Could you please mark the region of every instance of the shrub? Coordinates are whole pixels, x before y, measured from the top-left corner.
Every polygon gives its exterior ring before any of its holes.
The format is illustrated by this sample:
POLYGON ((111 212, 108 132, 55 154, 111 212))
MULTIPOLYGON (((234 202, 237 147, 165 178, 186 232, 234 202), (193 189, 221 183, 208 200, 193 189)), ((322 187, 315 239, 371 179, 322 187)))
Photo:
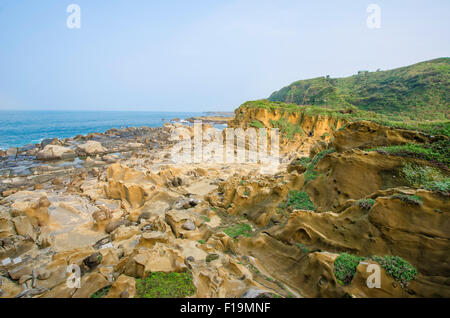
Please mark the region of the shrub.
POLYGON ((292 206, 296 209, 315 211, 316 210, 313 203, 311 201, 308 194, 304 191, 299 191, 291 190, 289 194, 289 198, 287 204, 288 207, 292 206))
POLYGON ((224 230, 225 233, 229 236, 233 238, 236 238, 240 236, 249 237, 251 237, 252 233, 252 229, 250 225, 246 223, 242 223, 240 224, 236 224, 225 229, 224 230))
POLYGON ((154 272, 152 273, 147 273, 147 277, 140 279, 136 279, 136 298, 182 298, 193 295, 197 290, 193 284, 191 273, 173 273, 154 272))
POLYGON ((392 277, 399 282, 404 286, 410 281, 415 279, 418 273, 417 269, 416 269, 405 260, 400 257, 396 256, 384 256, 386 257, 373 256, 372 259, 380 264, 385 270, 388 275, 392 277))
POLYGON ((396 194, 392 197, 398 199, 399 199, 406 203, 414 205, 420 205, 422 204, 422 200, 419 196, 415 195, 396 194))
POLYGON ((375 200, 371 199, 362 199, 357 202, 359 207, 364 210, 370 210, 372 207, 376 202, 375 200))
POLYGON ((338 282, 343 285, 347 285, 350 284, 356 272, 356 269, 360 261, 365 258, 345 253, 341 253, 336 259, 334 263, 334 273, 336 277, 338 282))

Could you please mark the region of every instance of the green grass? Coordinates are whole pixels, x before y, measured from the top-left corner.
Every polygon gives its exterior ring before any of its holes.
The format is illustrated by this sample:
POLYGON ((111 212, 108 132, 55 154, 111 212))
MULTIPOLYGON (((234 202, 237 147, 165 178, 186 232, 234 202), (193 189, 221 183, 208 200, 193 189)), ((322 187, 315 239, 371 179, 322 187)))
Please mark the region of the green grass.
POLYGON ((405 144, 405 145, 390 146, 380 147, 369 149, 366 151, 375 151, 386 154, 397 156, 410 157, 435 162, 442 163, 447 165, 450 164, 450 151, 448 146, 443 148, 436 149, 434 145, 405 144))
POLYGON ((279 129, 281 134, 288 139, 291 140, 293 139, 295 135, 299 134, 304 135, 304 132, 300 125, 296 125, 291 123, 287 120, 283 118, 278 119, 280 120, 270 120, 270 122, 273 127, 273 128, 277 128, 279 129))
POLYGON ((250 225, 246 223, 239 223, 241 224, 236 224, 231 226, 224 229, 224 233, 233 238, 236 238, 240 236, 247 237, 251 237, 252 235, 252 229, 250 225))
POLYGON ((324 158, 328 154, 336 152, 335 148, 330 148, 332 149, 325 150, 317 154, 314 158, 309 161, 306 166, 305 177, 305 183, 313 180, 317 178, 318 174, 316 170, 315 172, 315 167, 320 160, 324 158))
POLYGON ((415 205, 420 205, 422 204, 422 200, 419 196, 415 195, 397 194, 391 196, 396 199, 399 199, 404 202, 408 204, 415 205))
POLYGON ((205 244, 205 240, 198 240, 198 243, 203 244, 205 244))
POLYGON ((264 124, 257 120, 252 121, 249 125, 250 127, 257 128, 263 128, 265 127, 264 124))
POLYGON ((111 288, 111 286, 107 286, 99 290, 91 295, 90 298, 102 298, 108 294, 111 288))
POLYGON ((334 273, 337 280, 340 284, 345 285, 349 285, 351 282, 356 272, 356 269, 360 261, 365 258, 345 253, 341 253, 336 259, 334 263, 334 273))
POLYGON ((193 284, 191 273, 173 273, 154 272, 152 273, 147 273, 147 277, 140 279, 136 279, 136 298, 183 298, 194 295, 197 290, 193 284))
POLYGON ((357 201, 358 206, 363 210, 370 210, 376 202, 375 200, 371 199, 362 199, 357 201))
POLYGON ((322 77, 295 82, 270 95, 269 100, 275 102, 283 102, 300 105, 313 105, 317 107, 334 109, 344 107, 350 109, 374 112, 379 117, 392 118, 398 121, 412 120, 416 119, 423 120, 449 120, 449 108, 450 58, 441 58, 387 71, 369 72, 364 72, 345 78, 336 78, 322 77))
POLYGON ((410 281, 415 279, 418 273, 418 271, 405 260, 400 257, 396 256, 384 256, 386 257, 373 256, 372 259, 380 264, 385 270, 388 275, 392 277, 403 285, 405 285, 410 281))
POLYGON ((293 190, 289 192, 289 197, 287 202, 287 206, 299 210, 304 210, 315 211, 316 209, 310 199, 308 194, 304 191, 297 191, 293 190))
POLYGON ((210 222, 211 221, 209 217, 205 216, 202 216, 202 219, 206 222, 210 222))

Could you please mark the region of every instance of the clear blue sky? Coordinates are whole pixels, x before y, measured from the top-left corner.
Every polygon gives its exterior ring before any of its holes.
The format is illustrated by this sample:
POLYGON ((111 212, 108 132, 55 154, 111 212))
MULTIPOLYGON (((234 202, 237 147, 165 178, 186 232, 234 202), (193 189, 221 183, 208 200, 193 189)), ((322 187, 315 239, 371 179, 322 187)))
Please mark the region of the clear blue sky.
POLYGON ((421 61, 450 55, 450 0, 421 1, 409 0, 384 1, 336 0, 303 1, 299 0, 79 0, 0 0, 0 109, 91 110, 148 110, 181 111, 232 110, 245 101, 267 97, 274 91, 296 80, 327 75, 338 77, 351 75, 360 70, 388 69, 411 64, 421 61), (371 3, 377 3, 382 8, 381 29, 368 29, 366 7, 371 3), (66 28, 67 6, 76 2, 81 8, 81 29, 66 28))

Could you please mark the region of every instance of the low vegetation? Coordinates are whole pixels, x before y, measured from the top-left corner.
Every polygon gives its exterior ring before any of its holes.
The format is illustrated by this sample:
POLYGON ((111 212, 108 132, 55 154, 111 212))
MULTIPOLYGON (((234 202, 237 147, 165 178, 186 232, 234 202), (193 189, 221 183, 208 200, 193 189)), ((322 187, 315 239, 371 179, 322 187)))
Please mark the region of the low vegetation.
POLYGON ((304 210, 315 211, 316 209, 314 205, 310 199, 308 194, 304 191, 297 191, 293 190, 291 191, 290 191, 287 203, 287 206, 299 210, 304 210))
POLYGON ((239 223, 241 224, 236 224, 231 226, 224 229, 225 234, 233 238, 237 238, 240 236, 247 237, 251 237, 252 235, 252 229, 250 225, 246 223, 239 223))
POLYGON ((416 164, 407 163, 401 170, 402 175, 409 184, 409 185, 414 187, 427 189, 427 190, 439 192, 444 194, 448 194, 450 190, 450 177, 445 176, 441 170, 434 167, 418 165, 416 164))
POLYGON ((278 119, 280 120, 271 120, 270 122, 273 127, 274 128, 278 128, 283 136, 290 140, 292 140, 296 134, 304 135, 304 131, 303 130, 299 125, 296 125, 291 123, 287 120, 283 118, 278 119))
MULTIPOLYGON (((403 286, 407 286, 408 282, 415 279, 418 273, 417 269, 416 269, 405 260, 397 256, 387 256, 383 257, 377 256, 372 256, 370 259, 380 264, 389 276, 393 277, 396 281, 400 282, 403 286)), ((361 261, 367 259, 367 258, 345 253, 341 253, 336 259, 334 263, 334 273, 338 282, 343 285, 349 285, 351 282, 356 272, 357 267, 361 261)))
POLYGON ((419 196, 415 195, 397 194, 391 196, 396 199, 399 199, 404 202, 408 204, 415 205, 420 205, 422 204, 422 200, 419 196))
POLYGON ((430 182, 425 185, 425 189, 432 191, 435 191, 441 193, 445 195, 449 195, 450 193, 450 178, 446 178, 445 180, 439 181, 434 181, 430 182))
POLYGON ((107 286, 99 290, 91 295, 90 298, 102 298, 106 296, 109 292, 111 288, 111 286, 107 286))
POLYGON ((341 253, 336 259, 334 263, 334 273, 337 280, 340 284, 345 285, 349 285, 351 282, 356 272, 356 269, 360 261, 365 258, 345 253, 341 253))
POLYGON ((450 165, 450 150, 448 146, 446 147, 437 146, 433 143, 432 145, 427 144, 423 145, 413 144, 409 144, 393 146, 379 147, 370 149, 367 151, 374 151, 395 156, 410 157, 440 163, 446 165, 450 165))
POLYGON ((315 171, 315 167, 320 160, 324 158, 328 154, 336 152, 335 148, 330 148, 332 149, 325 150, 319 153, 312 159, 306 164, 305 181, 306 182, 308 182, 314 180, 318 175, 316 169, 315 171))
POLYGON ((357 201, 358 206, 363 210, 370 210, 376 202, 375 200, 371 199, 362 199, 357 201))
POLYGON ((400 257, 396 256, 384 256, 386 257, 373 256, 372 259, 377 262, 385 269, 386 273, 404 286, 408 284, 408 282, 415 279, 418 273, 418 271, 405 260, 400 257))
POLYGON ((249 125, 250 127, 257 128, 263 128, 265 127, 264 124, 257 120, 252 121, 249 125))
POLYGON ((193 283, 191 273, 173 273, 154 272, 152 273, 147 273, 147 277, 140 279, 136 279, 136 298, 183 298, 194 295, 196 291, 196 289, 193 283))

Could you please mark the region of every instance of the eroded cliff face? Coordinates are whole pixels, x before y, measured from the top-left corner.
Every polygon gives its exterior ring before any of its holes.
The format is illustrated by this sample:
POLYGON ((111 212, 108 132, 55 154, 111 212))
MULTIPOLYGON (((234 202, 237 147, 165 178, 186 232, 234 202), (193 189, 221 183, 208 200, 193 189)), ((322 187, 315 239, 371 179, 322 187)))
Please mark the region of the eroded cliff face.
POLYGON ((232 128, 241 128, 246 129, 249 127, 256 127, 279 128, 283 137, 281 141, 281 149, 282 153, 292 156, 299 155, 309 156, 312 149, 319 141, 326 142, 330 140, 332 134, 338 129, 345 125, 346 121, 328 116, 314 115, 310 115, 301 110, 290 112, 283 110, 260 108, 248 108, 242 106, 235 110, 235 116, 233 120, 229 121, 228 126, 232 128))

